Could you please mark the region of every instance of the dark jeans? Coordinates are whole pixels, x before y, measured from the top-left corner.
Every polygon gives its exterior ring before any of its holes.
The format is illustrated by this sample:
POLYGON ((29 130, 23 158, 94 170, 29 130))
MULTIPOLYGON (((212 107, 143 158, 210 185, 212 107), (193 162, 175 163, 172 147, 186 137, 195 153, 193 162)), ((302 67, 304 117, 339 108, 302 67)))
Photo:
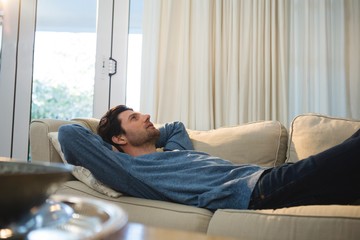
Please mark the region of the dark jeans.
POLYGON ((360 198, 360 129, 354 135, 342 143, 323 152, 292 164, 285 164, 265 171, 257 183, 252 194, 248 209, 260 209, 289 207, 302 205, 329 204, 351 204, 360 198))

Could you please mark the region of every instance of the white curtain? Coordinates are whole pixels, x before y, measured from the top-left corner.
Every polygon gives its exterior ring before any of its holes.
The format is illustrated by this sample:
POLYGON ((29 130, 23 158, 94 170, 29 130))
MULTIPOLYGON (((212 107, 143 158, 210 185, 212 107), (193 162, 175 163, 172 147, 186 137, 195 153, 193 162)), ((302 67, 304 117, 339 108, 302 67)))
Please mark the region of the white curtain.
POLYGON ((213 63, 214 59, 213 52, 213 40, 215 33, 212 26, 213 9, 214 9, 213 1, 203 0, 192 1, 188 0, 181 1, 175 0, 145 0, 144 7, 143 46, 141 94, 140 110, 151 114, 154 122, 160 123, 177 120, 184 122, 188 128, 208 129, 213 127, 214 106, 213 93, 214 89, 213 82, 213 63))
POLYGON ((345 34, 346 38, 345 45, 345 66, 347 94, 346 97, 348 100, 349 110, 346 116, 351 118, 360 119, 360 105, 359 107, 360 99, 360 0, 345 0, 345 34))
POLYGON ((144 0, 143 51, 141 97, 140 111, 151 113, 154 122, 183 121, 189 129, 208 129, 260 120, 278 120, 287 125, 296 114, 308 112, 316 112, 347 117, 359 117, 360 108, 355 105, 359 102, 359 25, 359 0, 353 0, 174 0, 144 0))
POLYGON ((312 112, 341 117, 357 118, 360 119, 360 109, 359 105, 360 99, 360 50, 359 46, 360 40, 360 1, 356 0, 293 0, 290 7, 289 50, 289 119, 300 113, 312 112))

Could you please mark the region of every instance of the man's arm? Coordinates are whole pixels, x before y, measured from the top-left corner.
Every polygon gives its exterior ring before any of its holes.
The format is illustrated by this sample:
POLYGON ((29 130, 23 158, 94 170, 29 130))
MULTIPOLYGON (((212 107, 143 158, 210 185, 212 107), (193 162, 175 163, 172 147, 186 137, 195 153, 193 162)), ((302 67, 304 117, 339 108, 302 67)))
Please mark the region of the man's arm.
POLYGON ((159 128, 160 132, 160 137, 156 145, 156 147, 161 148, 163 147, 165 151, 168 150, 194 150, 193 145, 191 141, 184 125, 182 122, 171 122, 173 123, 168 123, 163 126, 159 128))

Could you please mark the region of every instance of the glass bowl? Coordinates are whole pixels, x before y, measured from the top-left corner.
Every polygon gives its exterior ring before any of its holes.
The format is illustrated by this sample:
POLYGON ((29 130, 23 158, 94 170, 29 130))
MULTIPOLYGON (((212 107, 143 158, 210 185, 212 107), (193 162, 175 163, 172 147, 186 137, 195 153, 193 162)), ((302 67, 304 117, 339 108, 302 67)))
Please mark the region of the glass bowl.
POLYGON ((51 194, 55 192, 59 185, 71 177, 72 166, 59 163, 31 163, 15 161, 0 161, 0 187, 1 191, 0 206, 0 228, 4 228, 11 223, 19 220, 23 216, 30 213, 32 211, 36 211, 36 208, 42 205, 51 194))

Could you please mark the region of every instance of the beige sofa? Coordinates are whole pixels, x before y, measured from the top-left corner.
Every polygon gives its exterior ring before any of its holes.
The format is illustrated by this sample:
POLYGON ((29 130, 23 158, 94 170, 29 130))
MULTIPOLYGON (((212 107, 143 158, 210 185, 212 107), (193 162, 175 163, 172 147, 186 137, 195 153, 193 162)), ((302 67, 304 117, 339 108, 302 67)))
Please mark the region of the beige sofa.
MULTIPOLYGON (((123 195, 108 189, 95 179, 84 169, 77 169, 76 177, 62 186, 57 193, 97 198, 120 205, 129 214, 129 221, 142 223, 147 225, 201 232, 211 235, 234 237, 238 239, 328 239, 360 239, 360 206, 343 206, 337 205, 315 206, 306 206, 269 210, 246 210, 220 209, 214 212, 194 207, 169 202, 141 199, 123 195)), ((287 161, 293 162, 328 148, 341 142, 348 137, 360 127, 360 121, 311 114, 297 116, 288 130, 277 121, 262 121, 236 126, 207 131, 200 131, 188 130, 190 136, 196 149, 210 153, 237 163, 253 163, 268 166, 275 166, 287 161)), ((63 162, 56 137, 59 126, 71 123, 78 123, 95 131, 98 119, 75 119, 71 121, 66 121, 51 119, 41 119, 32 121, 30 129, 31 156, 33 161, 63 162)))

